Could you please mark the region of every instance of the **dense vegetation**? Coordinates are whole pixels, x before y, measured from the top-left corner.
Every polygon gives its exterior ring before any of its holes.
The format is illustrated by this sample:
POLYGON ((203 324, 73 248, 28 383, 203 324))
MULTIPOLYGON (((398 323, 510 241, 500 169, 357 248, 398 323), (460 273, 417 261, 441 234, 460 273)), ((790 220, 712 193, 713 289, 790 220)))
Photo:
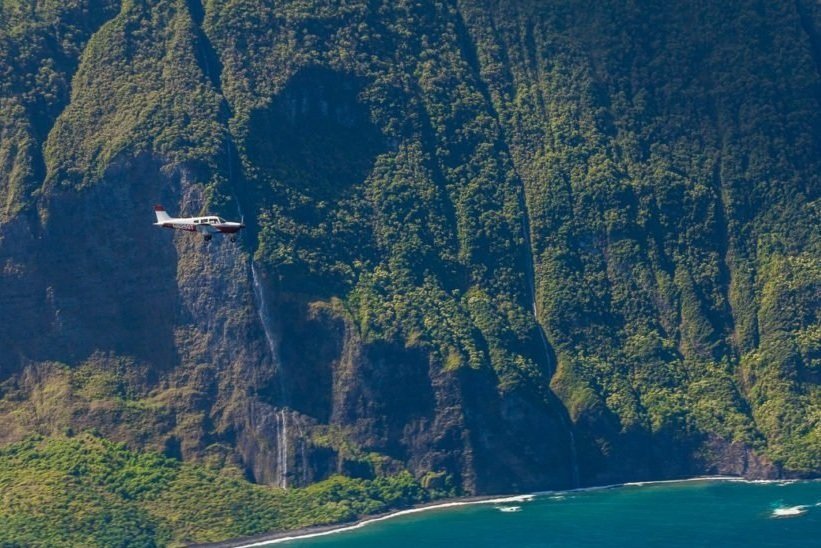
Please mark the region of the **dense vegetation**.
POLYGON ((212 541, 270 531, 293 529, 307 525, 336 523, 428 500, 429 494, 408 473, 367 481, 337 476, 306 488, 286 490, 250 484, 235 467, 219 469, 179 462, 156 453, 135 453, 118 444, 86 434, 71 438, 34 438, 0 448, 0 542, 4 546, 139 546, 176 545, 212 541))
MULTIPOLYGON (((653 473, 647 462, 679 459, 703 462, 686 470, 712 470, 714 441, 747 448, 785 474, 812 476, 821 471, 821 217, 821 8, 817 2, 714 1, 358 0, 215 1, 153 0, 44 2, 0 0, 0 230, 1 280, 23 285, 25 262, 53 252, 36 247, 14 250, 13 220, 28 219, 31 234, 61 230, 48 222, 66 195, 84 196, 106 183, 120 184, 116 170, 147 156, 163 166, 156 175, 185 172, 161 191, 184 207, 245 215, 251 236, 243 242, 283 310, 298 301, 314 316, 293 319, 295 337, 315 340, 298 329, 325 314, 345 326, 344 344, 417 353, 450 378, 486 374, 499 398, 519 397, 552 413, 570 434, 550 443, 575 446, 582 483, 653 473)), ((279 370, 253 354, 239 370, 214 358, 212 333, 230 329, 215 319, 227 296, 213 291, 221 272, 248 277, 234 262, 215 272, 192 245, 177 243, 173 276, 183 295, 171 334, 176 362, 154 361, 114 343, 88 355, 37 357, 0 327, 0 441, 93 427, 129 445, 204 460, 210 447, 232 455, 245 431, 231 416, 260 402, 303 411, 304 436, 336 454, 374 455, 391 470, 414 466, 418 477, 429 461, 398 427, 401 443, 366 446, 352 424, 361 419, 376 429, 391 421, 359 416, 369 401, 332 416, 326 396, 306 363, 344 361, 321 353, 296 361, 306 387, 290 391, 279 370)), ((426 497, 409 479, 341 480, 286 493, 156 455, 132 453, 95 437, 30 441, 3 449, 0 473, 16 504, 36 494, 48 507, 0 514, 16 542, 32 542, 40 528, 64 543, 108 542, 107 534, 141 535, 159 542, 213 539, 274 528, 336 521, 426 497), (174 501, 206 497, 199 514, 177 515, 174 501), (211 481, 222 482, 224 499, 201 493, 211 481), (47 514, 62 516, 61 534, 43 521, 47 514)), ((71 340, 71 317, 58 314, 61 296, 47 279, 32 324, 71 340)), ((108 266, 123 250, 88 239, 79 249, 108 266)), ((249 299, 230 292, 235 317, 257 318, 249 299)), ((129 186, 116 204, 156 200, 129 186)), ((123 311, 120 328, 153 334, 123 311)), ((400 369, 397 351, 377 367, 400 369)), ((24 305, 10 298, 0 301, 13 314, 24 305)), ((445 470, 456 479, 468 465, 445 470)), ((456 409, 456 397, 436 404, 456 409)))
POLYGON ((113 16, 119 7, 118 2, 103 0, 55 2, 29 2, 13 0, 0 2, 0 131, 0 164, 2 171, 0 178, 0 209, 0 222, 11 218, 30 202, 31 194, 43 180, 45 169, 42 146, 54 122, 69 100, 71 81, 87 41, 105 20, 113 16))
POLYGON ((575 2, 560 2, 555 10, 543 10, 527 3, 513 3, 487 15, 469 8, 466 17, 483 37, 477 40, 484 78, 508 134, 517 169, 527 188, 542 319, 558 349, 561 370, 555 384, 576 418, 603 406, 618 415, 621 428, 654 431, 692 429, 767 449, 775 460, 794 470, 818 470, 821 454, 818 317, 820 237, 817 204, 820 182, 818 42, 814 24, 801 3, 752 7, 751 1, 674 7, 653 1, 629 5, 609 1, 584 14, 575 2), (523 41, 530 46, 519 56, 501 57, 523 41))

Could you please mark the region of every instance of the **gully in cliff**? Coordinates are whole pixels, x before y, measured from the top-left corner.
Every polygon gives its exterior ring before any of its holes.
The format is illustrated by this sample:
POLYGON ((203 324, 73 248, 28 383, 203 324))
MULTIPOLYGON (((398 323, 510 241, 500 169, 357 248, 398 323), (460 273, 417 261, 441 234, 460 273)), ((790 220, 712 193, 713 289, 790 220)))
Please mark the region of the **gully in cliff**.
POLYGON ((210 241, 214 234, 231 234, 231 240, 236 241, 238 232, 246 226, 243 222, 236 222, 226 221, 220 217, 214 216, 179 218, 173 218, 169 216, 162 205, 155 205, 154 210, 158 221, 153 225, 161 227, 200 233, 204 235, 205 241, 210 241))

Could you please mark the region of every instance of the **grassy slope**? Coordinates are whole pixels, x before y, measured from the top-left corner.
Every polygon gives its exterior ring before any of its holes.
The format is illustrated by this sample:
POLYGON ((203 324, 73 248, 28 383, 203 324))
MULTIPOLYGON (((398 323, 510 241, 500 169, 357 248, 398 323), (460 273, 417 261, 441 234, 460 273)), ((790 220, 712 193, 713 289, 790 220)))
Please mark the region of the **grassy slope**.
POLYGON ((361 515, 375 513, 427 500, 429 494, 407 474, 369 481, 335 477, 303 489, 285 490, 251 484, 234 468, 216 470, 167 458, 155 453, 135 453, 118 444, 88 435, 72 438, 37 438, 0 448, 0 541, 3 545, 96 546, 146 546, 215 541, 269 531, 352 520, 361 515))

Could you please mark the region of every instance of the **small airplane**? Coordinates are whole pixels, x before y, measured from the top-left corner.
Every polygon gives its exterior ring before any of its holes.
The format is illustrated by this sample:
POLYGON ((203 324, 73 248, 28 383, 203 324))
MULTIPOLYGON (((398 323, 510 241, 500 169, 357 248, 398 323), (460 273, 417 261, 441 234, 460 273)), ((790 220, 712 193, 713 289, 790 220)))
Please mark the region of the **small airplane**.
POLYGON ((216 216, 211 216, 180 218, 174 218, 170 217, 162 205, 155 205, 154 210, 158 221, 153 225, 161 227, 200 233, 204 235, 204 241, 211 241, 213 234, 230 234, 232 242, 237 240, 236 233, 245 228, 245 224, 241 222, 234 222, 226 221, 220 217, 216 216))

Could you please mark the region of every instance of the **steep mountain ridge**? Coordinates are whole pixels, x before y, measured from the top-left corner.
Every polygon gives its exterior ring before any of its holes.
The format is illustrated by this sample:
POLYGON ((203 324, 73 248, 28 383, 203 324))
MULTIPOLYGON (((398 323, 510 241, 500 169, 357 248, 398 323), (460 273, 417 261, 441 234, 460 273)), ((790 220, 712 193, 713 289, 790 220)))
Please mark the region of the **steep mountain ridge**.
POLYGON ((768 478, 819 473, 818 187, 821 143, 816 42, 819 7, 813 3, 707 2, 678 7, 655 2, 553 2, 302 2, 126 1, 119 5, 77 0, 53 12, 23 1, 0 5, 0 67, 26 83, 3 86, 0 143, 0 185, 6 206, 0 221, 1 301, 16 321, 0 324, 0 441, 15 441, 34 431, 49 435, 94 428, 105 437, 188 460, 238 467, 255 481, 283 486, 307 485, 337 472, 362 478, 409 470, 426 484, 478 494, 718 472, 768 478), (250 228, 238 244, 164 233, 149 226, 156 201, 181 214, 244 215, 250 228), (43 12, 45 37, 70 27, 71 62, 26 45, 25 28, 43 12), (54 67, 62 99, 51 99, 42 67, 54 67), (34 63, 14 65, 14 50, 26 46, 34 63), (35 111, 46 100, 48 123, 35 111))

